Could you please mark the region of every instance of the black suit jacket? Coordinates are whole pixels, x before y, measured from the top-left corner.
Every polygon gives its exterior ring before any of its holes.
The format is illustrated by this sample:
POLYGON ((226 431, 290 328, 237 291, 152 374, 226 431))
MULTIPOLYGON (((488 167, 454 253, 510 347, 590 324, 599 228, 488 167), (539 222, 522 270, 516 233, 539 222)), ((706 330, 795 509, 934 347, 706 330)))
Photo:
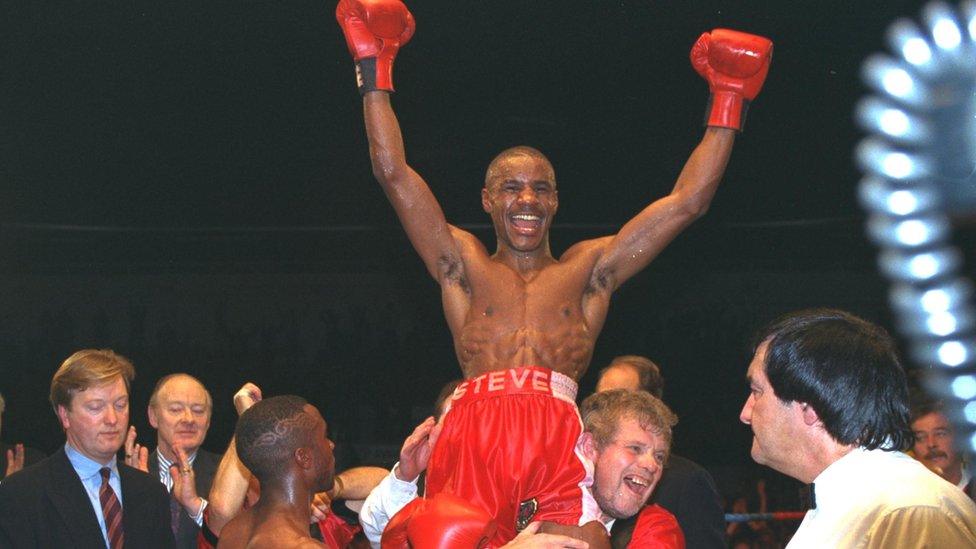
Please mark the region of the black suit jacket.
MULTIPOLYGON (((198 496, 207 499, 222 455, 212 453, 200 448, 193 463, 195 485, 198 496)), ((185 510, 181 508, 179 516, 179 528, 176 535, 176 546, 181 549, 197 549, 197 535, 200 528, 185 510)), ((148 465, 149 474, 155 479, 159 479, 159 463, 157 451, 153 451, 150 455, 148 465)))
MULTIPOLYGON (((106 546, 98 524, 97 517, 80 479, 62 448, 50 457, 5 479, 0 485, 0 548, 98 549, 106 546)), ((168 495, 160 482, 141 471, 127 466, 120 462, 118 466, 122 489, 123 521, 126 548, 142 549, 171 548, 175 545, 169 523, 168 495)))
MULTIPOLYGON (((721 506, 720 499, 712 477, 704 468, 692 461, 672 453, 648 504, 657 504, 674 514, 685 536, 687 549, 726 549, 724 512, 721 506)), ((637 516, 626 519, 620 519, 615 522, 610 536, 613 548, 627 547, 637 516)))

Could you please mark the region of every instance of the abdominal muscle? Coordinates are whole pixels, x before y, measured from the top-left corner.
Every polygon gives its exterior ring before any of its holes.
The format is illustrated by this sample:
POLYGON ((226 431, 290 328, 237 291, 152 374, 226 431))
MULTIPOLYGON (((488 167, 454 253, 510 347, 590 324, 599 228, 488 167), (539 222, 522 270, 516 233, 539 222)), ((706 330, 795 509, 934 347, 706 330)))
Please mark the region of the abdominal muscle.
POLYGON ((594 340, 583 322, 576 319, 557 318, 541 324, 545 329, 535 327, 517 326, 498 318, 469 320, 463 327, 460 336, 455 338, 455 347, 465 378, 471 378, 491 371, 530 366, 544 367, 568 376, 576 382, 586 372, 593 350, 594 340))

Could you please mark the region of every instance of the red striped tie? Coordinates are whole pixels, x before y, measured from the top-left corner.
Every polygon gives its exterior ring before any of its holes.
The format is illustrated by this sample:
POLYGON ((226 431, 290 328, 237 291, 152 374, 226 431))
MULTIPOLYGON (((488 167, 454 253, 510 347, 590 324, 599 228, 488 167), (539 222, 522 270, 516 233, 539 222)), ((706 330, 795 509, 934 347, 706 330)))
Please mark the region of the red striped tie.
POLYGON ((118 499, 114 491, 109 483, 110 469, 106 467, 102 467, 99 471, 102 477, 102 483, 99 492, 99 497, 103 512, 110 549, 122 549, 124 541, 122 518, 122 509, 118 499))

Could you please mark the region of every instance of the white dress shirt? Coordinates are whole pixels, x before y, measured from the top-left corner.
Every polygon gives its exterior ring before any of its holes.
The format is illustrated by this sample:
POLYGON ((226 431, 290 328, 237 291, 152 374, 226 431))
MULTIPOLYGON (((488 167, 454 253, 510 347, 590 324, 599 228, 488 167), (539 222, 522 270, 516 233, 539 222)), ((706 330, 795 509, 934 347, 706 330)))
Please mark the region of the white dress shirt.
POLYGON ((107 547, 110 547, 101 503, 99 495, 102 483, 100 471, 104 466, 110 469, 109 483, 115 493, 121 507, 123 503, 120 477, 118 471, 116 458, 114 456, 109 464, 103 465, 90 459, 79 452, 66 442, 65 451, 69 461, 81 480, 87 494, 91 502, 107 547))
POLYGON ((900 549, 905 548, 953 548, 976 547, 976 505, 954 486, 925 468, 920 462, 900 452, 856 448, 826 468, 814 481, 816 508, 809 511, 787 547, 791 549, 866 548, 900 549))

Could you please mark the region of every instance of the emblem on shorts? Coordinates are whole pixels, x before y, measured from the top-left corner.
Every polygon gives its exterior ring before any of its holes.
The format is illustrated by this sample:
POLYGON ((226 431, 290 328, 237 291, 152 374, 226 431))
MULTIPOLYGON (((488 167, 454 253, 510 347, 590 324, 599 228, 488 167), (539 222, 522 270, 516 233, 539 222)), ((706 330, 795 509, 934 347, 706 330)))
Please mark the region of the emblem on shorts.
POLYGON ((536 513, 538 506, 537 500, 533 497, 532 499, 526 500, 520 503, 516 520, 516 531, 521 531, 527 527, 531 522, 536 513))

